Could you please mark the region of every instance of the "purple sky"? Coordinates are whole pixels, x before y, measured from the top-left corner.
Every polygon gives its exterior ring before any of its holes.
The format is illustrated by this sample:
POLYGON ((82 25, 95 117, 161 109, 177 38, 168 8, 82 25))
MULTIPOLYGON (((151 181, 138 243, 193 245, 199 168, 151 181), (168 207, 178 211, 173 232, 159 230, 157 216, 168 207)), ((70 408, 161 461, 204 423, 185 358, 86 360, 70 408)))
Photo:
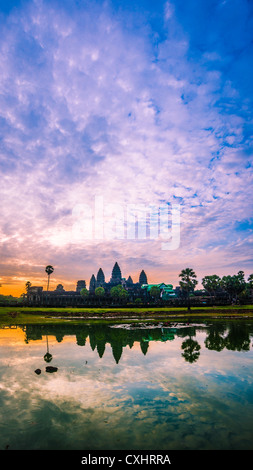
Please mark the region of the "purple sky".
POLYGON ((145 269, 149 281, 166 282, 178 285, 178 273, 187 266, 196 270, 200 287, 202 276, 216 273, 221 276, 244 270, 246 278, 253 271, 252 256, 253 226, 252 201, 252 146, 253 4, 247 0, 139 1, 34 1, 8 2, 8 6, 0 6, 0 170, 1 176, 0 273, 1 293, 22 293, 27 279, 33 284, 46 286, 45 265, 53 264, 52 288, 61 282, 66 289, 74 288, 78 279, 88 280, 102 267, 108 281, 115 261, 119 263, 124 277, 131 275, 136 282, 141 270, 145 269), (154 206, 179 204, 181 214, 179 248, 167 251, 161 250, 161 239, 85 239, 75 240, 72 234, 76 204, 85 204, 93 211, 95 197, 103 197, 105 207, 117 203, 125 209, 131 204, 154 206))

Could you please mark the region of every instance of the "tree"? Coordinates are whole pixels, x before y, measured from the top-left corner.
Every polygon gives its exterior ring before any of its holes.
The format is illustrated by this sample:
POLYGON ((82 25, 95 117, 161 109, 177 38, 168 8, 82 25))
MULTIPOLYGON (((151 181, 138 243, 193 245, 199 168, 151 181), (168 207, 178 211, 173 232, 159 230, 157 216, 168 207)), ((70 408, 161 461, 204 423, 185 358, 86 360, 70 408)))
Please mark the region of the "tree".
POLYGON ((247 282, 245 291, 242 292, 242 293, 243 298, 245 296, 251 303, 253 299, 253 274, 250 274, 248 278, 248 282, 247 282))
POLYGON ((46 265, 45 271, 48 275, 48 278, 47 291, 49 290, 49 284, 50 276, 54 271, 54 270, 53 266, 49 265, 47 267, 46 265))
POLYGON ((121 301, 125 302, 128 299, 129 295, 127 291, 123 288, 121 289, 120 289, 119 293, 119 297, 121 301))
POLYGON ((160 296, 160 288, 157 286, 152 286, 150 289, 149 293, 151 297, 155 299, 156 301, 160 296))
POLYGON ((231 302, 232 301, 234 297, 236 301, 237 300, 237 296, 245 289, 246 285, 246 283, 244 277, 244 272, 240 270, 237 274, 237 275, 229 276, 231 275, 225 276, 223 276, 221 280, 221 285, 228 294, 231 302))
POLYGON ((229 276, 223 276, 221 280, 221 284, 222 288, 226 291, 229 296, 230 302, 232 299, 232 298, 234 290, 234 285, 232 276, 228 275, 229 276))
POLYGON ((56 291, 59 292, 64 292, 64 288, 62 284, 58 284, 56 288, 56 291))
POLYGON ((240 270, 234 277, 235 277, 235 291, 236 299, 237 301, 237 296, 242 293, 245 289, 247 285, 245 280, 244 277, 244 272, 240 270))
POLYGON ((99 297, 102 297, 105 293, 105 291, 103 287, 97 287, 95 290, 95 295, 99 297))
POLYGON ((98 297, 99 301, 100 304, 101 302, 101 298, 104 296, 105 292, 104 288, 102 287, 97 287, 95 290, 95 296, 98 297))
POLYGON ((180 284, 181 289, 185 292, 186 292, 187 298, 187 306, 189 311, 190 309, 190 292, 192 292, 198 283, 195 272, 190 268, 185 268, 187 269, 183 269, 179 275, 181 279, 180 284))
POLYGON ((208 275, 210 276, 205 276, 202 280, 202 284, 204 288, 210 295, 215 296, 215 295, 221 286, 221 279, 219 276, 215 275, 208 275))
POLYGON ((128 297, 128 293, 120 284, 111 288, 110 293, 113 298, 114 299, 119 301, 119 300, 123 301, 127 299, 128 297))
POLYGON ((27 281, 25 285, 26 290, 27 294, 29 290, 32 285, 30 281, 27 281))
POLYGON ((248 278, 249 287, 252 289, 253 289, 253 274, 250 274, 248 278))
POLYGON ((88 292, 87 288, 82 288, 80 292, 80 294, 84 300, 86 300, 89 294, 89 290, 88 292))

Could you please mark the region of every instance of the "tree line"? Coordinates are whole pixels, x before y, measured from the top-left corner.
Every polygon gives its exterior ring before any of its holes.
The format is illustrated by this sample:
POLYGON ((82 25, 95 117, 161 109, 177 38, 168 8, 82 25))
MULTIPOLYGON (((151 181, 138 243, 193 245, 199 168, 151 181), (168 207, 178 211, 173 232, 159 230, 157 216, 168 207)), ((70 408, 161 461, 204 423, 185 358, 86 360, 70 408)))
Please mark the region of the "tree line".
MULTIPOLYGON (((239 271, 237 274, 220 277, 217 274, 205 276, 202 280, 202 285, 207 294, 214 299, 218 296, 227 295, 229 303, 235 303, 239 300, 246 300, 252 298, 253 282, 253 274, 250 274, 246 282, 244 271, 239 271)), ((194 291, 198 283, 196 274, 192 268, 184 268, 179 274, 179 283, 182 296, 186 298, 188 308, 190 308, 190 301, 192 296, 194 296, 194 291)), ((124 301, 128 300, 129 294, 121 285, 111 287, 110 296, 115 300, 120 301, 124 301)), ((149 293, 150 299, 157 300, 160 298, 161 292, 159 286, 152 286, 149 293)), ((96 297, 102 300, 106 293, 104 287, 97 287, 94 293, 96 297)), ((85 288, 80 292, 84 299, 90 295, 89 291, 85 288)), ((135 302, 140 304, 142 299, 136 297, 135 302)))
MULTIPOLYGON (((90 292, 87 288, 82 288, 80 292, 84 303, 89 305, 94 304, 101 306, 105 304, 120 305, 125 305, 130 302, 136 305, 140 304, 172 304, 176 305, 180 303, 186 304, 190 311, 191 304, 195 305, 193 298, 206 297, 208 298, 208 304, 214 304, 220 299, 226 300, 226 304, 239 303, 248 303, 252 302, 253 292, 253 274, 250 274, 246 281, 244 272, 240 270, 236 275, 228 275, 221 277, 217 275, 207 275, 202 278, 203 290, 195 290, 198 284, 196 272, 191 268, 185 268, 179 274, 179 290, 177 289, 176 301, 172 299, 163 300, 161 290, 157 285, 153 285, 148 293, 145 289, 139 289, 136 291, 128 291, 120 284, 112 287, 109 292, 102 287, 97 287, 94 292, 90 292)), ((47 291, 49 290, 50 275, 54 272, 53 266, 49 265, 45 270, 48 276, 47 291)), ((26 282, 26 292, 28 293, 31 286, 30 280, 26 282)))
POLYGON ((118 364, 124 348, 128 346, 131 349, 135 343, 139 343, 142 352, 145 356, 148 351, 150 342, 155 341, 172 341, 177 337, 183 340, 181 345, 182 357, 188 362, 192 363, 197 361, 203 348, 219 352, 225 349, 235 351, 250 351, 252 331, 252 326, 248 324, 239 324, 235 322, 226 323, 222 322, 209 324, 205 329, 201 328, 205 333, 204 347, 200 345, 197 340, 198 327, 189 323, 189 327, 183 328, 178 327, 172 322, 157 323, 155 328, 150 328, 147 322, 144 329, 138 328, 138 325, 133 325, 129 328, 112 328, 107 325, 101 323, 92 325, 82 324, 77 325, 69 324, 25 325, 25 342, 40 340, 46 336, 46 353, 43 358, 48 364, 52 359, 52 355, 49 350, 48 336, 54 336, 59 343, 63 341, 65 335, 76 337, 76 342, 79 346, 83 346, 87 345, 87 341, 93 351, 97 350, 100 358, 103 358, 107 343, 111 346, 112 352, 115 360, 118 364))

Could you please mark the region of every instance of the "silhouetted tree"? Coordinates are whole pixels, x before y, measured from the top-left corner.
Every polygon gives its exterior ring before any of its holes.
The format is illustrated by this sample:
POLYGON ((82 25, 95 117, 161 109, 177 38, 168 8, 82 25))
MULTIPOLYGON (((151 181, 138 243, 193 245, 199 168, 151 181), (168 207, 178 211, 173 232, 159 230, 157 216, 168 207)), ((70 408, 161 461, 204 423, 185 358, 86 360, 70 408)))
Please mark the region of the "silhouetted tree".
POLYGON ((48 275, 48 278, 47 291, 49 290, 49 284, 50 276, 54 271, 54 270, 53 266, 49 265, 47 267, 46 265, 45 271, 48 275))
POLYGON ((249 331, 247 325, 237 325, 239 324, 232 322, 234 323, 229 324, 229 332, 227 336, 224 341, 225 345, 228 350, 241 351, 249 351, 250 349, 250 342, 249 331))
POLYGON ((97 287, 95 290, 95 294, 97 297, 101 297, 104 296, 105 292, 104 288, 102 287, 97 287))
POLYGON ((32 285, 30 281, 27 281, 25 285, 26 291, 27 293, 32 285))
POLYGON ((221 351, 224 349, 225 345, 224 337, 222 336, 224 333, 225 329, 223 325, 217 324, 215 324, 210 326, 209 333, 204 341, 206 348, 210 350, 221 351))
POLYGON ((181 346, 181 347, 184 351, 184 353, 182 353, 182 357, 188 362, 192 363, 197 361, 200 355, 200 351, 201 347, 198 342, 192 339, 193 338, 189 338, 183 342, 181 346))
POLYGON ((113 299, 119 301, 124 302, 128 297, 128 293, 120 284, 111 288, 110 293, 113 299))
POLYGON ((203 286, 209 294, 215 296, 215 295, 217 291, 221 286, 221 279, 219 276, 215 275, 208 275, 210 276, 205 276, 202 280, 202 284, 203 286))
POLYGON ((152 286, 150 289, 149 294, 154 300, 158 300, 160 296, 160 288, 157 286, 152 286))
POLYGON ((89 293, 90 292, 86 289, 88 288, 82 288, 80 292, 80 294, 84 300, 85 299, 88 297, 89 293))
POLYGON ((225 276, 223 276, 221 280, 221 285, 228 294, 231 302, 233 299, 237 300, 237 296, 245 289, 246 285, 246 283, 244 277, 244 273, 243 271, 238 271, 237 275, 229 276, 231 275, 225 276))
POLYGON ((250 274, 248 278, 249 287, 252 289, 253 289, 253 274, 250 274))
POLYGON ((179 283, 181 288, 185 293, 186 291, 187 299, 187 305, 189 311, 190 309, 190 292, 192 292, 196 286, 198 282, 196 279, 196 275, 192 268, 185 268, 187 269, 183 269, 179 275, 181 279, 180 283, 179 283))

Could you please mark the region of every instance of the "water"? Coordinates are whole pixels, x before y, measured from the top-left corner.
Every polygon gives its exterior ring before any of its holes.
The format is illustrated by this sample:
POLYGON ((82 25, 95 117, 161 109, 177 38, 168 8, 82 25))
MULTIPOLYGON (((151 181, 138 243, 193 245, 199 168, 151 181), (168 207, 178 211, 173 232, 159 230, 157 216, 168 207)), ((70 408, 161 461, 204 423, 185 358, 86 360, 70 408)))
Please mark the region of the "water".
POLYGON ((0 329, 0 449, 80 449, 84 450, 107 449, 144 449, 149 450, 192 449, 253 449, 253 352, 252 345, 253 321, 245 319, 244 321, 213 321, 192 324, 180 323, 171 327, 159 325, 140 325, 136 327, 124 324, 120 325, 86 324, 40 325, 11 329, 0 329), (57 368, 54 372, 45 372, 48 365, 57 368))

